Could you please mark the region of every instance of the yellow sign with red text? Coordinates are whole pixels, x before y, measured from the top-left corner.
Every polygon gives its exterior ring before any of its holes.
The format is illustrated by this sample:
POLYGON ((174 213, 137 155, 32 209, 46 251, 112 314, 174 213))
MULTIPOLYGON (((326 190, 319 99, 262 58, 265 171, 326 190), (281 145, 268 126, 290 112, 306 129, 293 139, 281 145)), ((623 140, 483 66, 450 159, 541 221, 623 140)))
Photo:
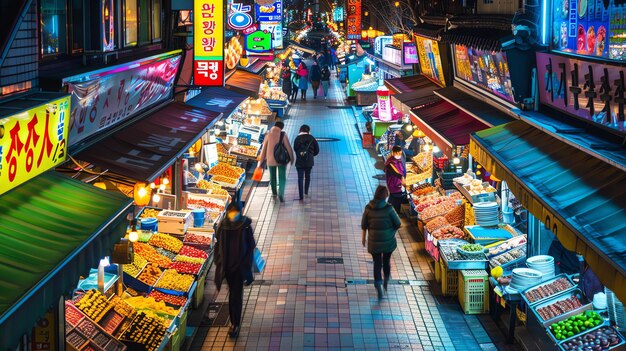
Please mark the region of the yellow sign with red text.
POLYGON ((0 119, 0 195, 29 180, 64 161, 67 153, 67 140, 68 132, 67 123, 69 119, 70 103, 70 97, 66 96, 17 114, 0 119))
POLYGON ((223 86, 224 80, 224 0, 194 0, 193 23, 194 21, 194 85, 203 86, 223 86))

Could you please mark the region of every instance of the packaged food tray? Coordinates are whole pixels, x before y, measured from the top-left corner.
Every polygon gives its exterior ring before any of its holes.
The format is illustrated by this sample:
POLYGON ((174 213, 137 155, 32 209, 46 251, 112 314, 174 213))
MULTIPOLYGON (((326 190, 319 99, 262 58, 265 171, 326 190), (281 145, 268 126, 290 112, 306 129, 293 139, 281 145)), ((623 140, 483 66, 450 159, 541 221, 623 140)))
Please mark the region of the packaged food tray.
POLYGON ((560 274, 550 279, 545 281, 544 281, 521 292, 522 297, 526 303, 527 306, 533 306, 537 304, 547 300, 559 294, 570 290, 576 288, 576 284, 572 280, 567 274, 560 274), (562 278, 566 279, 572 285, 566 289, 553 294, 533 302, 530 302, 526 296, 526 292, 527 293, 533 290, 549 284, 556 281, 562 278))
POLYGON ((592 308, 591 304, 587 303, 586 302, 580 289, 574 288, 555 295, 548 299, 540 303, 534 305, 530 307, 534 315, 537 320, 543 327, 547 327, 556 321, 560 321, 564 318, 569 318, 569 317, 580 313, 592 308), (552 318, 548 320, 544 320, 539 314, 537 310, 541 308, 552 304, 559 301, 572 297, 572 296, 576 296, 581 302, 582 306, 552 318))
POLYGON ((442 253, 441 256, 447 265, 448 269, 455 270, 472 270, 476 269, 480 270, 484 270, 487 268, 488 260, 450 260, 446 255, 442 253))

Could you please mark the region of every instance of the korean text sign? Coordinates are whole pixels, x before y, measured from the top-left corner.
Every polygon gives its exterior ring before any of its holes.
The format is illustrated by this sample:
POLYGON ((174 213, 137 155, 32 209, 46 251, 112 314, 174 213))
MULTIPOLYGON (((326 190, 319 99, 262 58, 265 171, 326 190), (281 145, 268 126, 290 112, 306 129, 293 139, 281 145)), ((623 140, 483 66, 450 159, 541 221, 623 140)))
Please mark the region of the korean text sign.
POLYGON ((263 4, 255 3, 255 12, 257 21, 262 22, 276 22, 282 20, 282 0, 277 0, 271 5, 267 5, 263 4))
POLYGON ((347 0, 347 39, 352 40, 361 39, 361 0, 347 0))
POLYGON ((115 67, 110 71, 75 81, 68 77, 68 91, 71 95, 72 107, 70 117, 69 145, 72 146, 90 136, 119 123, 131 117, 161 101, 170 98, 181 57, 178 51, 171 55, 163 56, 154 56, 141 61, 135 61, 128 64, 115 67))
POLYGON ((200 86, 223 86, 224 82, 224 19, 223 0, 194 0, 193 20, 194 24, 194 84, 200 86))
POLYGON ((626 94, 626 68, 611 64, 590 62, 559 55, 537 52, 537 61, 540 102, 571 115, 587 120, 624 133, 626 132, 625 112, 626 94))
POLYGON ((68 131, 67 125, 70 111, 70 97, 66 96, 20 113, 0 119, 0 195, 55 166, 66 160, 68 131))
POLYGON ((415 40, 417 48, 420 66, 422 74, 434 81, 441 86, 446 86, 439 49, 439 42, 419 36, 415 36, 415 40))

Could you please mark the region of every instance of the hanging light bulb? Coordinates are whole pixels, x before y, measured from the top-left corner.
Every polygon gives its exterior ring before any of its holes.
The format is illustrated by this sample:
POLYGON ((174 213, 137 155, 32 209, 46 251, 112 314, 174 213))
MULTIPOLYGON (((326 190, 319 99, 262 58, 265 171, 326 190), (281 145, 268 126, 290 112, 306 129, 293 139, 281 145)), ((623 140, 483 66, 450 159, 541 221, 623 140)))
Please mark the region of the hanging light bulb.
POLYGON ((441 151, 439 147, 435 145, 433 147, 433 152, 435 153, 439 153, 441 151))
POLYGON ((426 153, 427 152, 430 150, 430 145, 428 144, 424 144, 423 149, 426 153))
POLYGON ((156 187, 156 185, 153 181, 151 184, 150 182, 150 187, 151 189, 155 189, 156 187))
POLYGON ((159 190, 164 191, 166 188, 165 184, 160 184, 159 186, 159 190))
POLYGON ((194 167, 196 171, 201 172, 202 172, 202 165, 200 163, 196 163, 194 167))
POLYGON ((157 193, 156 195, 155 193, 152 199, 154 203, 158 203, 160 200, 161 199, 159 194, 157 193))
POLYGON ((166 177, 164 177, 162 181, 162 182, 164 185, 168 185, 169 183, 169 179, 166 177))
POLYGON ((132 220, 130 224, 131 224, 131 231, 129 232, 128 239, 132 242, 136 242, 138 239, 138 233, 136 227, 136 220, 132 220))
POLYGON ((459 165, 461 161, 459 157, 458 158, 457 154, 454 154, 453 160, 452 160, 454 165, 459 165))

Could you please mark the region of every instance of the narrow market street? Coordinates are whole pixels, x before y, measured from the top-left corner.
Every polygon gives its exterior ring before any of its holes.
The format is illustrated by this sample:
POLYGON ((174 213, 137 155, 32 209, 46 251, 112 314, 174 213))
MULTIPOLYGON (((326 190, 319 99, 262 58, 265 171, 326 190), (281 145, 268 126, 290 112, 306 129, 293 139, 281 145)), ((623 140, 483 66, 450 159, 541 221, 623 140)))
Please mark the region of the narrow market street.
MULTIPOLYGON (((371 350, 400 349, 427 350, 486 350, 507 349, 495 345, 476 316, 463 315, 456 302, 438 301, 429 284, 435 281, 422 243, 415 240, 414 228, 405 220, 398 234, 398 248, 392 256, 392 283, 385 298, 379 301, 372 283, 372 258, 361 244, 360 220, 363 208, 373 195, 373 191, 380 181, 374 176, 383 173, 375 168, 376 161, 367 150, 362 148, 352 107, 343 105, 345 97, 340 84, 335 80, 328 100, 312 98, 310 89, 306 103, 298 101, 290 107, 285 129, 292 142, 299 127, 305 123, 311 125, 311 132, 320 142, 320 155, 315 159, 310 194, 303 202, 297 201, 297 175, 294 167, 289 168, 285 204, 280 204, 272 197, 268 182, 261 182, 249 200, 247 215, 251 217, 256 229, 257 244, 268 264, 262 274, 257 274, 255 283, 244 291, 244 313, 241 333, 235 341, 227 336, 228 325, 205 328, 205 342, 200 336, 194 343, 193 350, 265 350, 270 349, 293 350, 358 349, 371 350)), ((217 303, 227 303, 227 289, 223 289, 217 297, 217 303)))

